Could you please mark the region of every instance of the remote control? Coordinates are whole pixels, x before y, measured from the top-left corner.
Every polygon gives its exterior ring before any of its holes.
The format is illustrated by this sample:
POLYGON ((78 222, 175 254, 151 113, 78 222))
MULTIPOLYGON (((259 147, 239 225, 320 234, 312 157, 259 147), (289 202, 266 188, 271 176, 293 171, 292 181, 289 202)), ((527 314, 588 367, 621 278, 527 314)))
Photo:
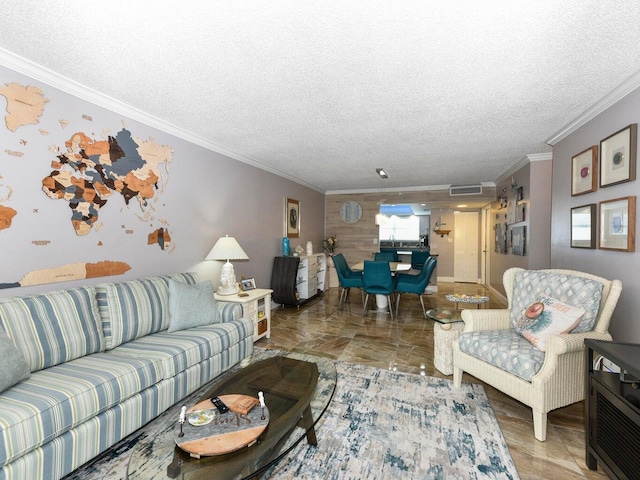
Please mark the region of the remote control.
POLYGON ((216 396, 216 397, 211 398, 212 403, 213 403, 221 414, 223 414, 229 411, 229 407, 225 405, 223 401, 220 398, 216 396))

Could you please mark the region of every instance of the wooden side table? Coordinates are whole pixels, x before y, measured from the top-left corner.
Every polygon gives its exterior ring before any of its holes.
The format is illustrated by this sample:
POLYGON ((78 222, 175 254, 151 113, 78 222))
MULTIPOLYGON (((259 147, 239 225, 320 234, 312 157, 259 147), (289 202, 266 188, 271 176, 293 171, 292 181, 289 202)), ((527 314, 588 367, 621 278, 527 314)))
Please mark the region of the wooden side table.
POLYGON ((271 295, 274 291, 270 289, 254 289, 244 292, 248 296, 238 296, 238 294, 230 295, 223 295, 215 294, 216 301, 230 302, 242 304, 243 310, 243 317, 252 319, 254 326, 254 331, 253 338, 254 342, 263 337, 270 338, 271 316, 271 295))

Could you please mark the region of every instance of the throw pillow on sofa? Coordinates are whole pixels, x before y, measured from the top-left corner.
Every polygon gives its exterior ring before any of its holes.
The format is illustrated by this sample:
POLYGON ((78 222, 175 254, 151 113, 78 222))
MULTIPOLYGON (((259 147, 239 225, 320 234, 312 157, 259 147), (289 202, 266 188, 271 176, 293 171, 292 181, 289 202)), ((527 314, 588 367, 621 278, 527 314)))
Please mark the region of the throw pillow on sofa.
POLYGON ((585 313, 585 309, 568 305, 556 299, 542 295, 539 295, 534 303, 527 308, 524 314, 518 321, 513 324, 515 330, 540 350, 545 351, 547 339, 551 336, 570 332, 579 324, 585 313))
POLYGON ((209 324, 221 322, 221 318, 217 308, 214 296, 212 281, 207 281, 194 285, 189 285, 178 282, 174 280, 168 280, 169 286, 169 312, 170 316, 168 332, 172 332, 209 324))
POLYGON ((0 329, 0 352, 2 356, 2 362, 0 362, 0 393, 20 382, 27 379, 30 375, 30 367, 25 357, 19 351, 12 340, 8 336, 5 332, 0 329))

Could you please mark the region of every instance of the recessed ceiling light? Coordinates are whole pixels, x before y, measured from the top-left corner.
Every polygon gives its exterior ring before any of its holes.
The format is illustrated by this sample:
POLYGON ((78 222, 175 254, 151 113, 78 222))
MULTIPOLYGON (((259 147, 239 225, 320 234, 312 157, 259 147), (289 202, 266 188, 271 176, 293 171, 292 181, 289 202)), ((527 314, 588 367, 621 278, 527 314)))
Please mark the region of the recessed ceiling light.
POLYGON ((459 204, 461 205, 457 205, 457 208, 464 208, 468 206, 469 205, 463 204, 459 204))
POLYGON ((389 178, 389 176, 386 171, 382 168, 377 168, 376 171, 378 175, 382 178, 389 178))

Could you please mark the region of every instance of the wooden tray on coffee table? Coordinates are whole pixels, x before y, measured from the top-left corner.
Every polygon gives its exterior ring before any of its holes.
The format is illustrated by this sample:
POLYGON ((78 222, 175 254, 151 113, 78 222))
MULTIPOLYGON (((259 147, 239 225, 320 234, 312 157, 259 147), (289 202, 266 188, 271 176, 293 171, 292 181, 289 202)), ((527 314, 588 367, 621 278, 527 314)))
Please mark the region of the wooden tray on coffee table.
MULTIPOLYGON (((191 457, 198 458, 202 456, 209 456, 220 455, 232 452, 253 444, 269 423, 269 414, 267 406, 263 408, 258 405, 253 408, 246 414, 237 413, 230 410, 223 414, 219 413, 210 399, 205 399, 187 410, 186 415, 187 419, 191 413, 204 410, 208 415, 213 413, 213 418, 209 423, 199 426, 190 424, 186 419, 181 428, 184 435, 180 438, 181 427, 178 422, 174 430, 174 438, 177 445, 183 450, 189 453, 191 457)), ((227 406, 233 405, 238 400, 252 400, 251 396, 230 394, 218 396, 227 406)))

